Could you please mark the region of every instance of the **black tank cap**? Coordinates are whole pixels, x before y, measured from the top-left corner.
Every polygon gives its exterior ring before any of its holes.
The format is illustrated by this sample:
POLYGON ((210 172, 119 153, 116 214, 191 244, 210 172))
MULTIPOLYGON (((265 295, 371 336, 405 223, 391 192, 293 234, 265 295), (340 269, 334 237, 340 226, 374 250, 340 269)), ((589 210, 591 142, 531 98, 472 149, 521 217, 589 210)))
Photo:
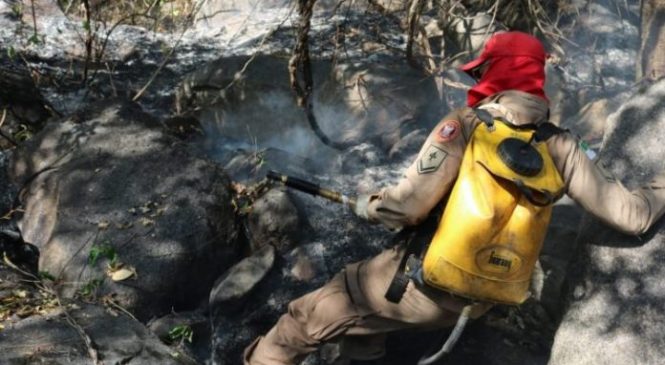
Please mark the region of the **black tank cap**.
POLYGON ((510 169, 519 174, 525 176, 535 176, 542 170, 544 162, 542 157, 538 151, 530 144, 522 140, 515 138, 507 138, 500 143, 497 148, 497 151, 501 159, 510 169))

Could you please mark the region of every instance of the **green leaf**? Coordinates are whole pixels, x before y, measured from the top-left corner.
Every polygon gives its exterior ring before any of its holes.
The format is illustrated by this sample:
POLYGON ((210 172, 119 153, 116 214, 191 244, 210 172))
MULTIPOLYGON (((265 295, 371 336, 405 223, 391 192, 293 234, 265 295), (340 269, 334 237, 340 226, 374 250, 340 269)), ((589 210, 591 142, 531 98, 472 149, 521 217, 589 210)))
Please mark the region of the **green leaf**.
POLYGON ((93 266, 97 263, 98 259, 103 258, 110 260, 110 265, 114 265, 117 261, 118 258, 117 253, 114 248, 108 245, 93 245, 89 253, 88 259, 88 263, 93 266))
POLYGON ((92 279, 87 283, 79 290, 79 294, 83 297, 88 297, 92 296, 101 285, 103 281, 103 279, 92 279))
POLYGON ((13 60, 16 56, 16 51, 14 47, 13 46, 9 46, 9 48, 7 50, 7 54, 8 58, 12 59, 13 60))
POLYGON ((23 4, 19 2, 17 2, 12 5, 11 9, 14 17, 19 18, 21 18, 23 13, 23 4))
POLYGON ((35 33, 28 39, 29 43, 31 43, 37 45, 38 45, 42 42, 41 41, 38 34, 36 33, 35 33))
POLYGON ((22 124, 20 124, 18 129, 20 129, 14 133, 14 138, 18 141, 25 141, 29 139, 33 136, 33 134, 26 125, 22 124))
POLYGON ((54 276, 52 275, 47 271, 39 271, 39 277, 43 280, 47 280, 54 281, 56 280, 54 276))
POLYGON ((88 262, 89 264, 94 266, 96 263, 98 259, 101 254, 101 250, 98 247, 94 246, 91 249, 91 250, 88 257, 88 262))
POLYGON ((193 332, 192 328, 188 325, 182 324, 184 325, 178 325, 174 327, 169 331, 168 336, 169 341, 174 342, 181 342, 186 341, 191 343, 193 338, 193 332))

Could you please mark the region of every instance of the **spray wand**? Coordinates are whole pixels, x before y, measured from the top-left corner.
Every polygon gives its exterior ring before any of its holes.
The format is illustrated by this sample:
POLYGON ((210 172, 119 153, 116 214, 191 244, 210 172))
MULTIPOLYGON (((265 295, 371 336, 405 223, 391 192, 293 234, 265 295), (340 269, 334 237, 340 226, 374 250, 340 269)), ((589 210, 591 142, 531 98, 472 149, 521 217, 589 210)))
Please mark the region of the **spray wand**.
POLYGON ((312 195, 322 197, 331 201, 347 205, 353 209, 356 204, 356 199, 352 197, 349 197, 339 192, 321 187, 317 184, 298 178, 282 174, 272 170, 269 170, 266 177, 270 180, 281 182, 286 186, 312 195))

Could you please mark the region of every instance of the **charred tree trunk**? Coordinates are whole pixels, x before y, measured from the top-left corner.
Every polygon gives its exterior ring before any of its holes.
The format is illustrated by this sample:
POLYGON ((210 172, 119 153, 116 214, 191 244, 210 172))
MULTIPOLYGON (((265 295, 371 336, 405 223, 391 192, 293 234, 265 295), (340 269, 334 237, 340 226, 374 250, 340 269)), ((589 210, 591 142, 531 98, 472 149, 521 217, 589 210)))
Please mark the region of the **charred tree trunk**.
POLYGON ((655 80, 665 76, 665 3, 661 0, 641 0, 641 19, 640 32, 641 42, 637 67, 637 80, 639 81, 644 79, 655 80))

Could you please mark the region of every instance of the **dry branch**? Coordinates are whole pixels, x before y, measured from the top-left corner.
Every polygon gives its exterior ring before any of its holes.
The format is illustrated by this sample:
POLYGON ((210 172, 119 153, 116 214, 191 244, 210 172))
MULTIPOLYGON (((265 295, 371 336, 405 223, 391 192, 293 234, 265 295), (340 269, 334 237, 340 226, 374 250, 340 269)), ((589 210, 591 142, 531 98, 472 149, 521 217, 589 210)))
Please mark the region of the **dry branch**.
POLYGON ((412 0, 409 8, 408 19, 408 35, 406 49, 406 55, 408 63, 413 67, 422 71, 423 67, 415 60, 413 53, 413 47, 419 26, 420 15, 422 12, 425 4, 425 0, 412 0))
POLYGON ((347 144, 331 141, 320 128, 313 111, 312 93, 313 91, 313 79, 310 56, 309 55, 309 31, 311 27, 311 19, 313 12, 313 6, 317 0, 298 0, 299 23, 298 32, 298 36, 294 50, 289 62, 288 67, 291 87, 294 91, 296 95, 298 105, 303 108, 310 126, 319 139, 325 144, 335 149, 342 150, 349 146, 347 144))

